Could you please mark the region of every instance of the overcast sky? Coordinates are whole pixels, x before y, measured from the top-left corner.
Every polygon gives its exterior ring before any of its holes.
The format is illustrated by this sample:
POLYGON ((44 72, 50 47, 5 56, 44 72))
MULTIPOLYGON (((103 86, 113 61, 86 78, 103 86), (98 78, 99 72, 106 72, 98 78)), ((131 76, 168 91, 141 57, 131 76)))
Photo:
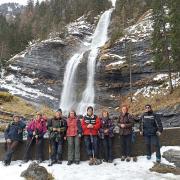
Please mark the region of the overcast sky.
MULTIPOLYGON (((21 4, 22 5, 26 5, 28 0, 0 0, 0 4, 11 2, 15 2, 21 4)), ((40 3, 42 0, 39 0, 40 3)), ((35 2, 37 1, 35 0, 34 0, 35 2)))

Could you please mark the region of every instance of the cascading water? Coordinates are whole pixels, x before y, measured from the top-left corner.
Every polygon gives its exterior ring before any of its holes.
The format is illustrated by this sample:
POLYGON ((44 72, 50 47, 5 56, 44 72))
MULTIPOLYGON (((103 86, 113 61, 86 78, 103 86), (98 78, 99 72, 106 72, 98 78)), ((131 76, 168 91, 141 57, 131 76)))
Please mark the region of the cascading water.
POLYGON ((75 90, 74 86, 76 74, 77 69, 78 65, 83 57, 83 54, 85 53, 77 54, 79 53, 75 54, 74 54, 68 62, 66 66, 65 74, 64 75, 63 86, 63 90, 61 96, 60 106, 66 114, 70 109, 71 109, 76 102, 75 90))
MULTIPOLYGON (((92 40, 90 48, 85 51, 90 50, 87 66, 88 75, 87 80, 86 87, 82 95, 82 99, 77 107, 78 108, 74 108, 79 114, 83 114, 86 110, 87 106, 91 105, 94 106, 95 91, 94 88, 94 79, 95 73, 96 59, 98 54, 99 48, 100 47, 104 45, 108 38, 108 33, 107 33, 110 21, 111 14, 113 10, 114 9, 112 8, 104 12, 101 16, 96 28, 95 32, 92 37, 92 40)), ((85 52, 84 50, 83 53, 78 53, 74 54, 70 60, 68 62, 66 66, 63 83, 63 90, 61 94, 60 108, 62 108, 63 112, 67 113, 76 103, 77 105, 76 98, 76 94, 74 85, 76 76, 77 68, 85 52)), ((115 4, 116 0, 111 0, 113 8, 115 4)))
POLYGON ((93 36, 90 51, 91 49, 88 59, 87 67, 88 71, 88 75, 86 87, 83 93, 81 102, 79 104, 77 111, 79 114, 83 114, 86 110, 87 106, 92 105, 90 106, 94 106, 94 99, 95 95, 94 84, 95 68, 96 64, 96 60, 98 53, 99 47, 103 46, 107 40, 108 38, 108 29, 110 21, 111 14, 113 10, 114 9, 110 9, 106 11, 105 11, 100 18, 100 19, 96 28, 95 32, 93 36))

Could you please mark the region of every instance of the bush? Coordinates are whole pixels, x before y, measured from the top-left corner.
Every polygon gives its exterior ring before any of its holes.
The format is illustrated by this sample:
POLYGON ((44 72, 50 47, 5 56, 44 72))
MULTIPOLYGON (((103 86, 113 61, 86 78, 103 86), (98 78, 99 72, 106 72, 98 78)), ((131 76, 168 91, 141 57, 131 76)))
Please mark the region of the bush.
POLYGON ((9 94, 11 93, 5 92, 0 92, 0 101, 3 102, 9 102, 13 100, 13 95, 9 94))

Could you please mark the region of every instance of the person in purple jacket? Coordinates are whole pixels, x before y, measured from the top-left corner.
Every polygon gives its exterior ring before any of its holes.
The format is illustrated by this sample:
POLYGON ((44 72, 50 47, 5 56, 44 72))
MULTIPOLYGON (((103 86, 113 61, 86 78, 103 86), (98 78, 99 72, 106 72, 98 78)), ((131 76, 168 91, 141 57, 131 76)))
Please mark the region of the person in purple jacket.
POLYGON ((31 121, 30 122, 27 127, 28 136, 27 137, 27 145, 25 154, 24 158, 24 162, 28 162, 28 161, 30 158, 30 151, 33 144, 37 145, 36 146, 36 158, 40 164, 43 160, 43 146, 44 134, 45 134, 47 130, 46 125, 46 120, 43 118, 41 113, 39 112, 36 113, 36 118, 31 121))
POLYGON ((100 154, 103 154, 103 158, 105 162, 113 163, 111 162, 113 162, 112 153, 112 139, 114 136, 114 135, 113 131, 115 126, 114 127, 113 121, 109 118, 109 114, 107 110, 106 112, 105 109, 102 113, 102 117, 100 118, 101 122, 101 128, 99 130, 99 136, 100 140, 101 148, 100 147, 101 151, 100 154))

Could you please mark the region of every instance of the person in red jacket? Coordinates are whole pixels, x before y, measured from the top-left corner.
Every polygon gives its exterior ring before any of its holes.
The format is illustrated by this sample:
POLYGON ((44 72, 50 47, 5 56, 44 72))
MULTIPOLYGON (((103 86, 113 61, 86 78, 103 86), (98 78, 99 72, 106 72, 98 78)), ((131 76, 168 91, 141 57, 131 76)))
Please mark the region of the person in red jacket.
POLYGON ((92 165, 99 164, 98 160, 97 162, 98 146, 98 132, 100 128, 100 119, 95 115, 94 115, 93 111, 93 107, 89 106, 87 109, 87 115, 85 115, 81 123, 82 124, 82 128, 84 137, 84 139, 86 150, 90 160, 89 163, 89 165, 92 165))
POLYGON ((77 118, 76 113, 77 112, 73 111, 74 110, 70 111, 67 121, 67 130, 66 134, 68 143, 68 161, 67 165, 71 165, 73 162, 78 165, 80 162, 80 140, 82 133, 82 129, 80 120, 77 118))

